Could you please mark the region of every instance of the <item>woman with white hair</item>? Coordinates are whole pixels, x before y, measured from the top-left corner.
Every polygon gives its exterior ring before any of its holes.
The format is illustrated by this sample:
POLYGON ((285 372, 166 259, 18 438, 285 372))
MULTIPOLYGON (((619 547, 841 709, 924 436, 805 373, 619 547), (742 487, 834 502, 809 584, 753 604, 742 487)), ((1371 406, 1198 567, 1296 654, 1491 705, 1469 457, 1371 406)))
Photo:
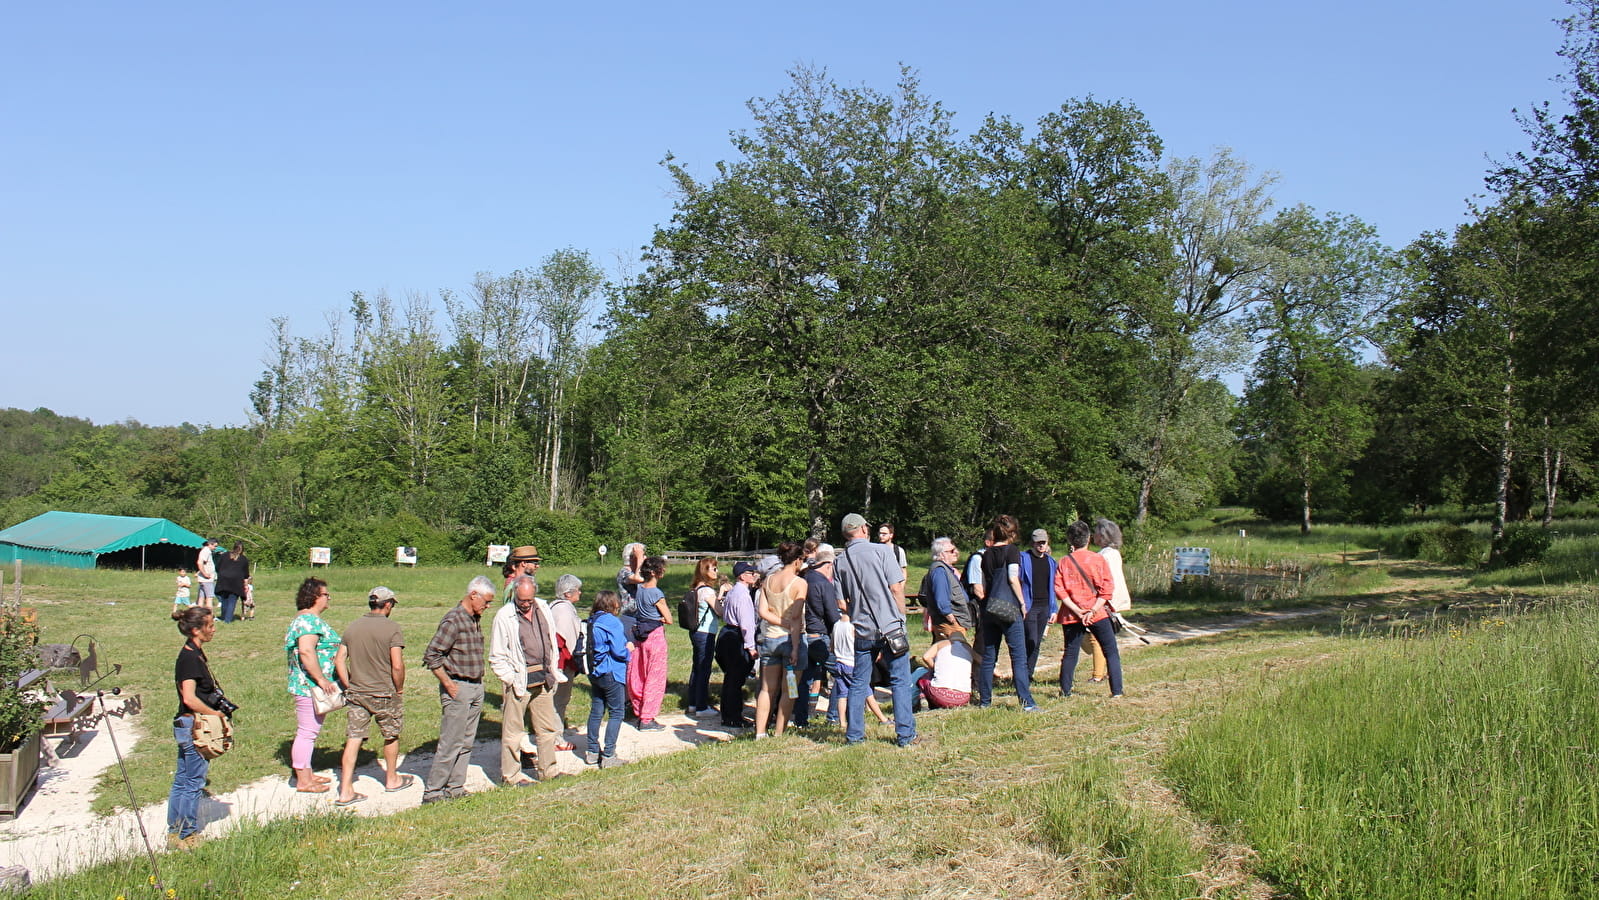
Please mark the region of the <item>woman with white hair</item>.
MULTIPOLYGON (((1094 522, 1090 542, 1099 549, 1099 555, 1105 559, 1114 581, 1114 587, 1111 602, 1112 610, 1118 614, 1131 608, 1131 598, 1127 587, 1120 550, 1123 543, 1122 531, 1114 521, 1101 517, 1094 522)), ((1092 645, 1093 667, 1090 683, 1103 683, 1108 676, 1108 661, 1098 641, 1093 641, 1092 645)))
POLYGON ((554 702, 564 735, 557 745, 557 751, 571 750, 573 746, 566 740, 565 733, 570 728, 566 715, 575 677, 581 673, 581 660, 574 656, 582 626, 576 608, 581 598, 582 581, 576 576, 569 573, 560 576, 555 583, 555 596, 549 603, 550 614, 557 641, 560 673, 565 677, 557 686, 554 693, 554 702))

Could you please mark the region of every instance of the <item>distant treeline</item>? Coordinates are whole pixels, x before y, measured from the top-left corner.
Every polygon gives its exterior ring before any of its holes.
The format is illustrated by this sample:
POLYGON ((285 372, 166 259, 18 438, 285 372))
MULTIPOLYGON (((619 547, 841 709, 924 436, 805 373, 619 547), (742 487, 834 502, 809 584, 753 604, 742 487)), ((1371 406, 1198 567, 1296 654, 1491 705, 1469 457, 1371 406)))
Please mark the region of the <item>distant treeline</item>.
POLYGON ((1470 223, 1391 251, 1357 217, 1274 203, 1270 181, 1226 150, 1205 159, 1163 159, 1161 141, 1132 104, 1072 99, 1031 126, 992 116, 964 137, 908 70, 892 91, 840 86, 821 71, 797 70, 784 94, 750 102, 753 123, 707 181, 668 159, 678 201, 631 277, 607 279, 585 251, 558 250, 530 270, 477 276, 468 292, 395 297, 357 293, 321 334, 304 338, 276 318, 247 428, 97 426, 44 411, 0 413, 0 507, 6 525, 48 508, 169 517, 203 533, 245 539, 256 559, 299 558, 308 543, 337 546, 342 562, 388 562, 397 543, 418 546, 427 560, 478 558, 485 543, 534 541, 552 558, 586 556, 601 540, 705 548, 750 547, 829 528, 848 510, 895 522, 906 544, 949 533, 967 540, 998 511, 1047 527, 1098 514, 1142 528, 1227 500, 1303 524, 1342 517, 1381 522, 1432 504, 1494 505, 1497 528, 1589 491, 1596 456, 1599 194, 1593 0, 1569 24, 1570 116, 1542 107, 1524 121, 1532 146, 1488 172, 1491 195, 1470 223), (1244 397, 1234 398, 1221 379, 1244 373, 1244 397))

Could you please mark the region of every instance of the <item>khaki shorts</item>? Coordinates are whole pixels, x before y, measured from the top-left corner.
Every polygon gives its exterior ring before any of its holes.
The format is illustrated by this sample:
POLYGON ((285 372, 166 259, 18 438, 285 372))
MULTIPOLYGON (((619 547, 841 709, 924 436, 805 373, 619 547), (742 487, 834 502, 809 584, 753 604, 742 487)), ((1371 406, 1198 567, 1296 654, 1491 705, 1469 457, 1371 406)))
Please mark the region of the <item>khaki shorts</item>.
POLYGON ((391 695, 377 695, 348 691, 344 694, 347 702, 347 739, 364 741, 368 737, 370 721, 376 719, 384 744, 399 739, 403 721, 403 698, 391 695))

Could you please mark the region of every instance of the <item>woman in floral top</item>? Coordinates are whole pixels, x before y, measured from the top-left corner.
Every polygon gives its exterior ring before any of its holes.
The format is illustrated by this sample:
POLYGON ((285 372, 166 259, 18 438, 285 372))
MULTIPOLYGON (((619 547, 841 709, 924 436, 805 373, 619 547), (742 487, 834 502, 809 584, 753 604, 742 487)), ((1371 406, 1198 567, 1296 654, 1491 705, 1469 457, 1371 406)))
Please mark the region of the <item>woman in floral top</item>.
POLYGON ((296 734, 291 747, 291 763, 298 792, 321 793, 329 790, 331 778, 314 774, 311 769, 312 750, 325 716, 317 714, 311 694, 313 684, 328 692, 334 688, 334 657, 341 642, 340 634, 320 617, 330 604, 330 595, 325 581, 310 577, 301 584, 296 597, 296 606, 301 612, 291 623, 286 633, 284 646, 288 673, 288 691, 294 698, 297 722, 296 734))

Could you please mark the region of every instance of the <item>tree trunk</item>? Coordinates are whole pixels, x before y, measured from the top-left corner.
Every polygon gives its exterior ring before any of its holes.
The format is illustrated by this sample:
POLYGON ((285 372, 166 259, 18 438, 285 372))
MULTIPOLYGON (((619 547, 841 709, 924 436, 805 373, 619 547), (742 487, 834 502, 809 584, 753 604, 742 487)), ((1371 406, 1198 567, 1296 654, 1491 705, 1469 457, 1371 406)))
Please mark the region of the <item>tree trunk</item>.
MULTIPOLYGON (((1506 377, 1502 390, 1502 419, 1496 478, 1496 498, 1490 555, 1490 560, 1496 560, 1500 554, 1509 511, 1512 466, 1514 451, 1512 442, 1513 426, 1513 410, 1515 366, 1512 358, 1508 354, 1505 361, 1506 377)), ((1514 345, 1515 332, 1512 327, 1509 334, 1508 344, 1514 345)))
POLYGON ((1301 473, 1302 494, 1301 535, 1308 535, 1312 530, 1311 483, 1311 468, 1308 456, 1301 454, 1301 473))
POLYGON ((1140 482, 1135 523, 1140 526, 1144 525, 1148 516, 1153 486, 1164 451, 1165 422, 1164 418, 1157 426, 1157 431, 1140 482))
POLYGON ((814 443, 808 448, 805 477, 806 482, 807 505, 811 524, 810 531, 812 537, 819 541, 825 541, 827 534, 827 525, 825 515, 826 490, 821 481, 820 474, 822 461, 820 448, 814 443))
POLYGON ((1558 493, 1559 480, 1563 463, 1563 450, 1551 448, 1548 433, 1548 417, 1544 416, 1545 436, 1543 454, 1544 508, 1541 524, 1546 528, 1552 524, 1558 493))

